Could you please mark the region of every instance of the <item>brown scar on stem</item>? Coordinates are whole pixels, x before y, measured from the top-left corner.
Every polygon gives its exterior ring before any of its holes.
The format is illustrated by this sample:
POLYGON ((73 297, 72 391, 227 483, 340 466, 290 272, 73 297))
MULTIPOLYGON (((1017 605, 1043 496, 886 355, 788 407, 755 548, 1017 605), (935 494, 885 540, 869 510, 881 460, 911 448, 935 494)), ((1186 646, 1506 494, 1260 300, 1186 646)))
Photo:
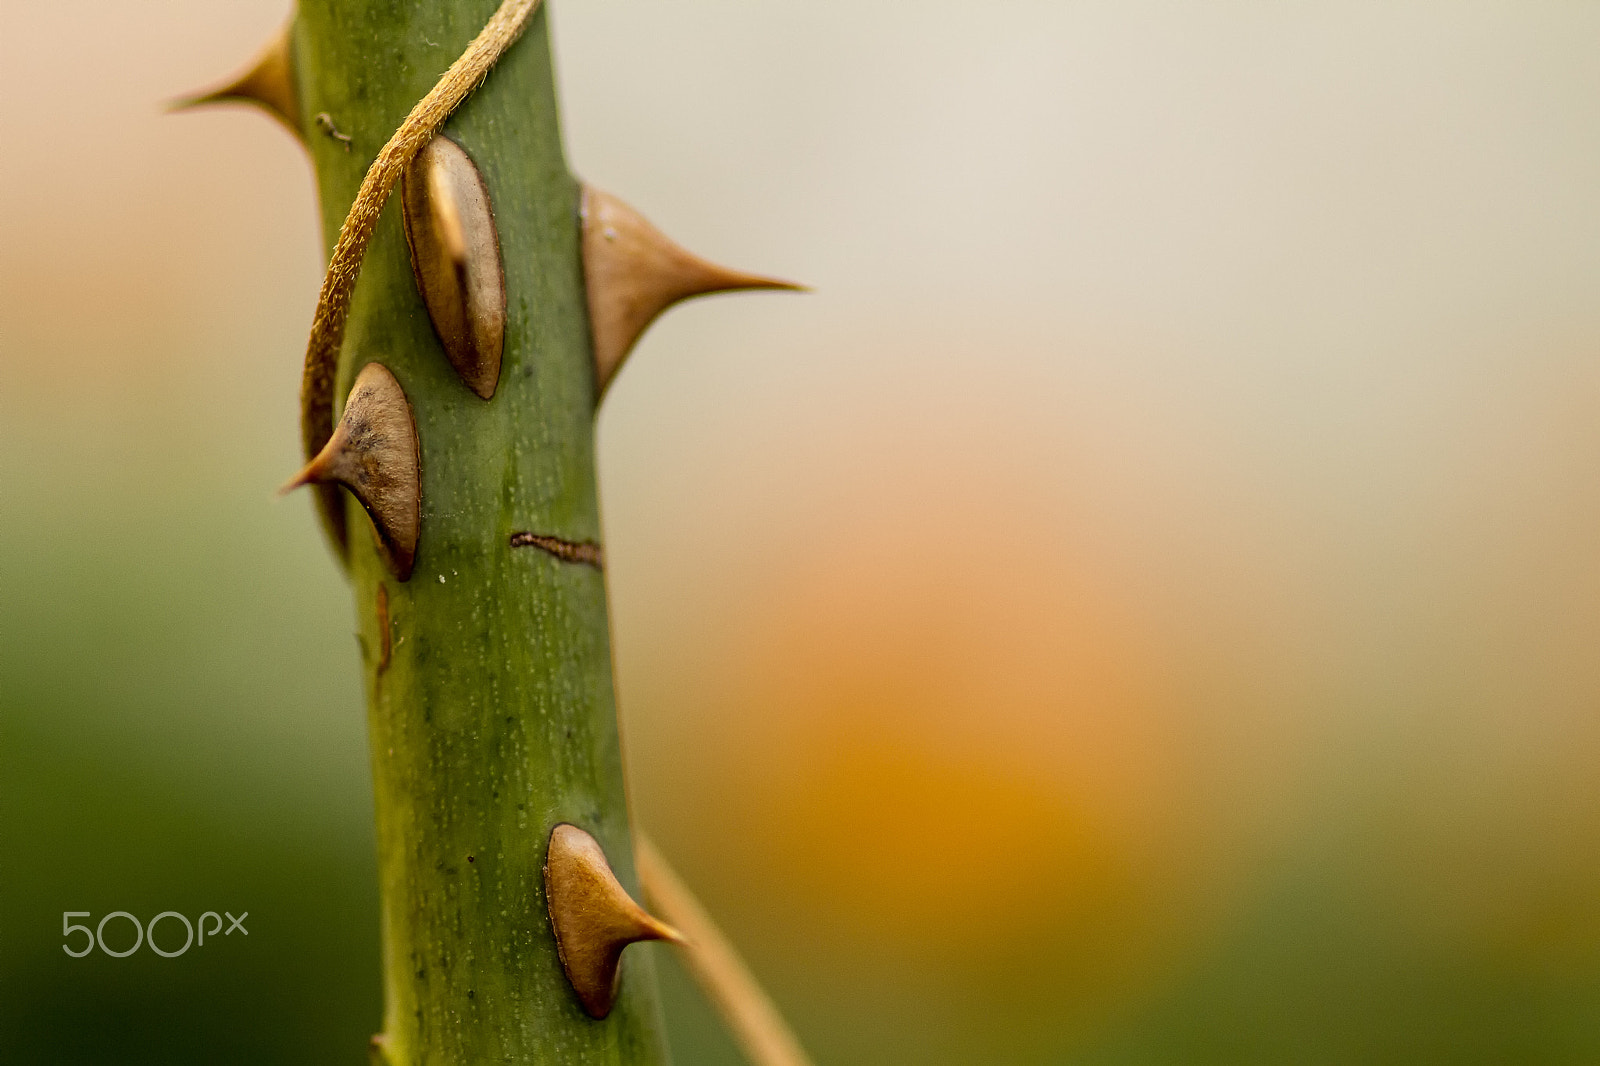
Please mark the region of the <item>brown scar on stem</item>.
POLYGON ((317 113, 314 119, 315 123, 332 138, 342 143, 347 153, 351 151, 352 140, 350 136, 339 131, 332 117, 327 111, 317 113))
POLYGON ((530 532, 516 532, 511 535, 509 542, 511 547, 534 546, 563 561, 591 566, 598 570, 604 570, 603 548, 598 544, 591 542, 576 542, 530 532))

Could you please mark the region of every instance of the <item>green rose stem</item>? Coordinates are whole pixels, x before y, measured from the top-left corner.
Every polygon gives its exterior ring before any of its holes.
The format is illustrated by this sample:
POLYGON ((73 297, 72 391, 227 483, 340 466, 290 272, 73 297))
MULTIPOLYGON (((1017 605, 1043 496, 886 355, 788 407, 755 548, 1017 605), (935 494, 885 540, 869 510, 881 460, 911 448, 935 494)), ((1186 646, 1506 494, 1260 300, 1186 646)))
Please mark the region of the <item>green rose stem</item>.
MULTIPOLYGON (((302 437, 309 464, 289 485, 315 484, 319 508, 355 591, 368 694, 381 890, 385 1017, 372 1057, 391 1066, 494 1063, 647 1065, 667 1061, 650 955, 622 950, 636 939, 682 939, 632 902, 638 892, 616 721, 591 426, 599 398, 642 331, 670 303, 705 292, 795 285, 719 268, 681 250, 619 199, 581 185, 566 170, 544 16, 538 0, 454 0, 398 5, 389 0, 302 0, 296 16, 244 77, 189 104, 241 99, 267 108, 304 143, 315 167, 330 258, 308 345, 302 391, 302 437)), ((684 949, 756 1063, 805 1061, 790 1033, 652 848, 654 882, 699 931, 684 949)))

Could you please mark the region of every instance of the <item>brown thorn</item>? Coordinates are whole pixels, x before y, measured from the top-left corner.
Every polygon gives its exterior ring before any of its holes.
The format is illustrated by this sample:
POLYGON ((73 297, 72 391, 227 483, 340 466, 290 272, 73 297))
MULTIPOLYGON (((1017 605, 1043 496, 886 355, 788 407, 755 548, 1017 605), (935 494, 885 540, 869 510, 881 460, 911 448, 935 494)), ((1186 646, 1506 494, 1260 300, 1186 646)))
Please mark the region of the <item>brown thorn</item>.
POLYGON ((682 941, 677 931, 649 915, 631 898, 616 879, 596 838, 578 827, 565 823, 556 826, 550 836, 544 868, 546 900, 562 965, 587 1014, 597 1019, 606 1017, 613 1006, 622 951, 628 944, 650 940, 682 941))
POLYGON ((804 291, 804 286, 778 279, 723 268, 691 254, 668 238, 625 202, 592 186, 584 185, 580 207, 584 269, 598 396, 602 396, 635 343, 654 319, 671 305, 690 297, 718 292, 759 289, 804 291))
POLYGON ((389 370, 378 363, 368 363, 358 374, 337 427, 321 451, 279 491, 285 492, 306 484, 346 486, 367 511, 394 575, 403 582, 411 575, 420 529, 420 459, 414 419, 402 388, 389 370))
MULTIPOLYGON (((332 433, 333 388, 352 295, 366 249, 386 201, 403 170, 466 96, 484 81, 491 68, 520 35, 542 0, 503 0, 485 26, 427 94, 412 109, 368 169, 343 224, 326 268, 308 341, 301 385, 301 435, 303 452, 308 458, 322 449, 332 433)), ((339 557, 346 556, 347 532, 337 490, 322 490, 317 503, 339 557)))
POLYGON ((500 376, 506 317, 506 296, 501 255, 489 193, 470 155, 448 138, 438 134, 420 151, 405 171, 401 193, 403 221, 414 278, 436 333, 453 367, 471 390, 485 401, 493 396, 500 376))
POLYGON ((379 1033, 372 1036, 369 1042, 369 1066, 391 1066, 391 1060, 388 1054, 390 1039, 386 1034, 379 1033))
POLYGON ((227 84, 202 94, 172 102, 168 109, 175 110, 228 102, 246 102, 261 107, 281 122, 303 142, 304 138, 301 125, 291 57, 291 20, 259 54, 245 72, 227 84))
POLYGON ((600 570, 604 569, 603 547, 595 543, 571 541, 552 536, 541 535, 530 532, 516 532, 511 535, 509 542, 511 547, 534 546, 563 561, 591 566, 600 570))

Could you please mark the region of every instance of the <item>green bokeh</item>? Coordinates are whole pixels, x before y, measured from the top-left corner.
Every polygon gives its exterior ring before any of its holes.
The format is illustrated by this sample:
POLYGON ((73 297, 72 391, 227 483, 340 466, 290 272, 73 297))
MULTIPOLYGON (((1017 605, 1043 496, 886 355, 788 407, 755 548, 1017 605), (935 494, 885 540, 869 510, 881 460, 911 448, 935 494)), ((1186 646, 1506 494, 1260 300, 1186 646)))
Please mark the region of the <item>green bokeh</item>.
MULTIPOLYGON (((227 444, 198 466, 187 443, 223 439, 223 424, 181 401, 162 427, 62 422, 9 407, 0 456, 5 507, 0 575, 0 1060, 8 1064, 359 1063, 379 1017, 377 918, 369 787, 355 645, 344 586, 320 545, 305 501, 274 501, 269 486, 293 458, 269 425, 273 411, 228 426, 227 444), (219 938, 176 959, 65 956, 59 929, 63 913, 248 911, 248 935, 219 938), (106 505, 120 518, 114 536, 86 536, 106 505)), ((1109 1022, 1085 1031, 1069 1003, 995 1024, 1002 991, 974 989, 972 975, 923 973, 895 957, 815 957, 802 945, 752 942, 751 949, 821 1063, 1133 1063, 1588 1062, 1600 1057, 1600 942, 1583 899, 1545 945, 1499 942, 1458 926, 1436 928, 1386 895, 1384 869, 1412 861, 1388 842, 1390 814, 1415 798, 1403 768, 1392 785, 1354 778, 1253 882, 1243 901, 1184 962, 1109 1022)), ((714 1066, 739 1058, 681 969, 660 966, 676 1061, 714 1066)), ((1489 847, 1485 863, 1520 861, 1580 898, 1594 871, 1547 848, 1523 857, 1489 847)))

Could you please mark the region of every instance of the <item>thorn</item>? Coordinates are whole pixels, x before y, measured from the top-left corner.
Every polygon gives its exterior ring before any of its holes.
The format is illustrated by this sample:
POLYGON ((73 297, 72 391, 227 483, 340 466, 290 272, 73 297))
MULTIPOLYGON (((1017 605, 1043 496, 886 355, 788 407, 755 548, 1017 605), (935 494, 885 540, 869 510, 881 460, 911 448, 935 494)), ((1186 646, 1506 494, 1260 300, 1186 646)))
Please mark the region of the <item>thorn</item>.
POLYGON ((391 372, 379 363, 369 363, 359 372, 339 422, 325 447, 279 491, 285 493, 306 484, 343 484, 368 512, 392 571, 401 582, 411 575, 420 529, 420 463, 415 424, 403 390, 391 372))
POLYGON ((583 260, 597 383, 597 395, 601 395, 640 336, 654 319, 670 305, 693 296, 733 290, 770 289, 804 291, 804 286, 782 280, 730 270, 705 261, 678 246, 622 200, 586 184, 581 199, 583 260))
POLYGON ((175 101, 168 108, 173 111, 232 101, 248 102, 263 108, 280 121, 303 142, 303 133, 298 116, 299 112, 291 59, 291 20, 257 57, 247 71, 222 87, 188 98, 175 101))
POLYGON ((546 900, 563 967, 587 1014, 597 1019, 607 1017, 613 1005, 622 950, 631 943, 650 940, 683 941, 680 933, 643 911, 617 881, 598 842, 588 832, 566 823, 557 825, 550 836, 544 870, 546 900))
POLYGON ((471 390, 485 401, 494 395, 500 374, 505 330, 506 300, 501 254, 490 199, 480 173, 465 150, 441 134, 426 144, 405 172, 402 190, 403 217, 414 277, 435 330, 453 367, 471 390))
POLYGON ((369 1042, 368 1056, 369 1060, 369 1066, 391 1066, 391 1061, 388 1052, 390 1040, 386 1034, 379 1033, 372 1036, 369 1042))

